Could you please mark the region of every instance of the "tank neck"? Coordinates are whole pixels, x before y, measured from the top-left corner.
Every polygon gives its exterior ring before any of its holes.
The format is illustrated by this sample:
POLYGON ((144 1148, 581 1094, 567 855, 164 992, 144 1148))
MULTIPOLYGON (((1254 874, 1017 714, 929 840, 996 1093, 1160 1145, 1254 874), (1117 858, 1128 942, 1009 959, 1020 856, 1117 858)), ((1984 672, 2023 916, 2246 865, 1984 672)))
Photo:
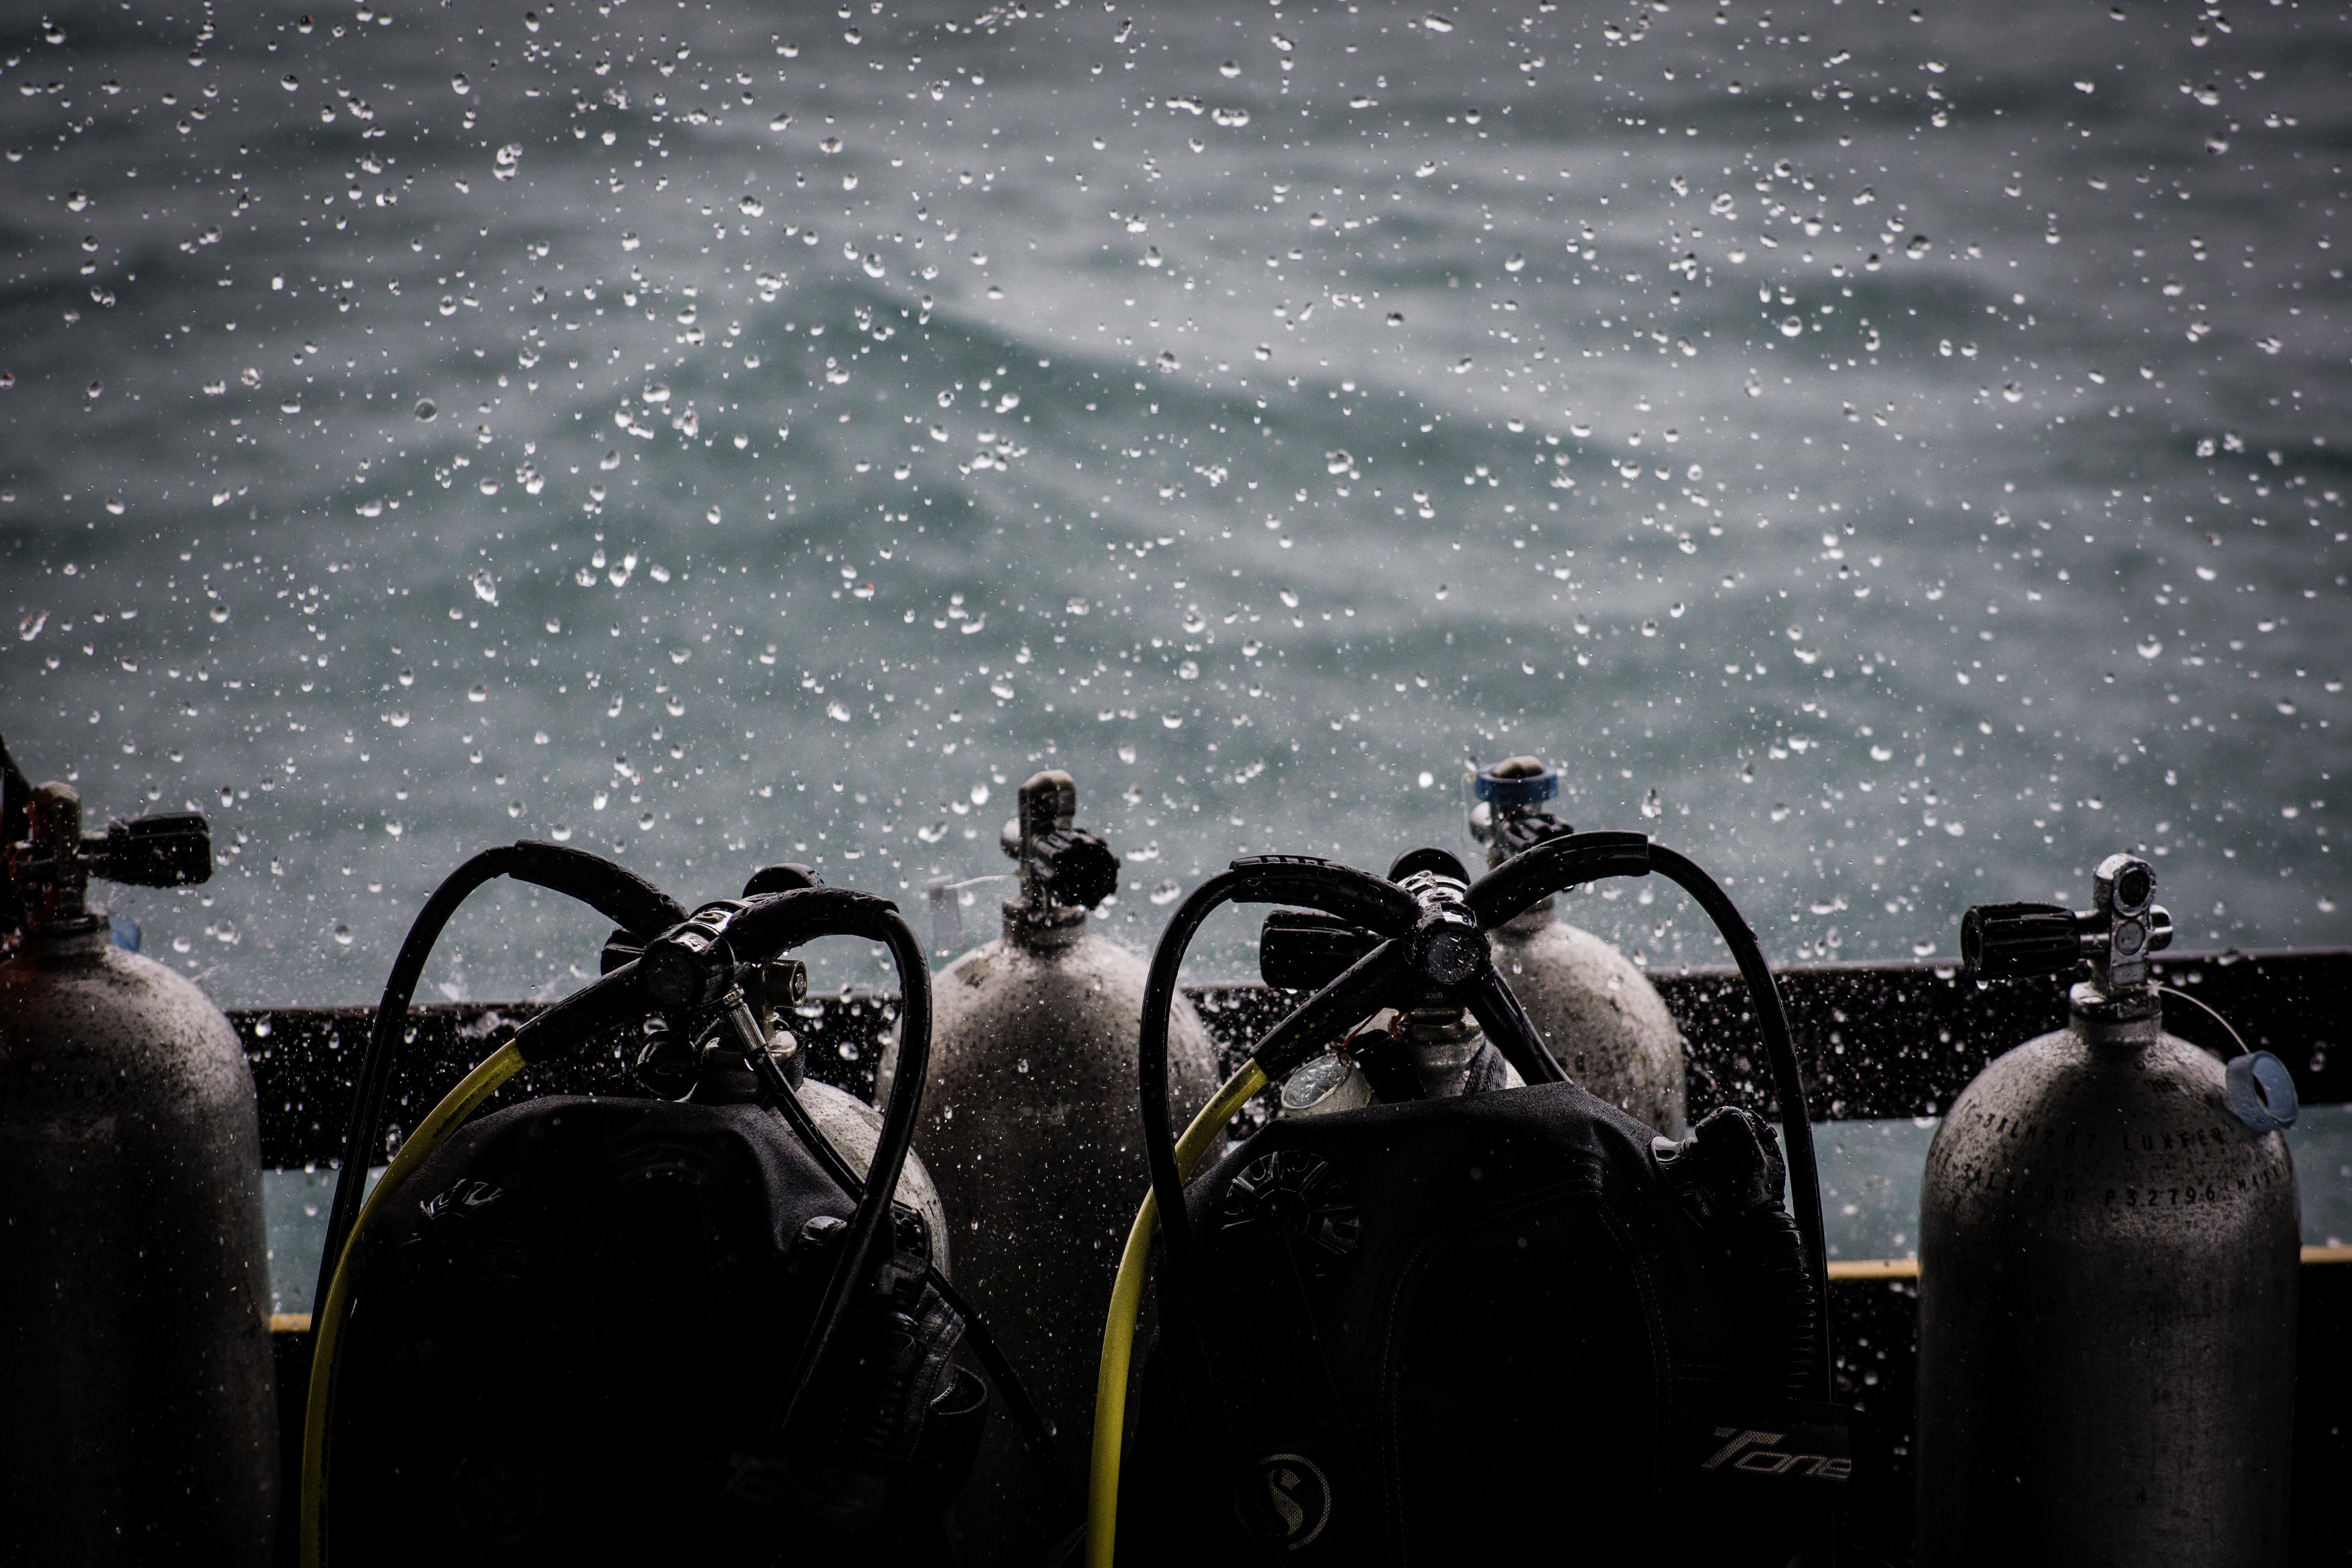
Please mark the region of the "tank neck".
POLYGON ((35 788, 28 805, 29 852, 19 868, 20 876, 34 889, 33 906, 27 924, 28 934, 37 937, 73 937, 104 927, 104 912, 88 905, 88 871, 79 856, 82 841, 82 809, 78 792, 68 784, 50 782, 35 788))
POLYGON ((2088 981, 2074 985, 2070 992, 2070 1027, 2092 1047, 2126 1051, 2140 1048, 2158 1039, 2162 1034, 2162 1008, 2158 988, 2152 984, 2118 987, 2111 993, 2088 981))
POLYGON ((1007 947, 1042 955, 1065 952, 1076 945, 1085 934, 1087 910, 1075 906, 1038 906, 1024 902, 1007 901, 1003 904, 1003 939, 1007 947))

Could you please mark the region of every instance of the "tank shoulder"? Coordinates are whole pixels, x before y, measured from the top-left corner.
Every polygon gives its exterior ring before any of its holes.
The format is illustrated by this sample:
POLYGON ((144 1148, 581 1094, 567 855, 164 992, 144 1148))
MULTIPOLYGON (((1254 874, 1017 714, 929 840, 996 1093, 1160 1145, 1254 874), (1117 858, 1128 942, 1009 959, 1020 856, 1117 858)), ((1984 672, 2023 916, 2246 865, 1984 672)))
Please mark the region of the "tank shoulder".
POLYGON ((243 1083, 249 1096, 250 1075, 242 1042, 227 1018, 196 984, 157 962, 102 941, 78 951, 47 953, 31 945, 0 967, 0 1040, 39 1035, 50 1049, 111 1051, 126 1037, 168 1048, 163 1058, 181 1072, 208 1076, 224 1074, 243 1083))

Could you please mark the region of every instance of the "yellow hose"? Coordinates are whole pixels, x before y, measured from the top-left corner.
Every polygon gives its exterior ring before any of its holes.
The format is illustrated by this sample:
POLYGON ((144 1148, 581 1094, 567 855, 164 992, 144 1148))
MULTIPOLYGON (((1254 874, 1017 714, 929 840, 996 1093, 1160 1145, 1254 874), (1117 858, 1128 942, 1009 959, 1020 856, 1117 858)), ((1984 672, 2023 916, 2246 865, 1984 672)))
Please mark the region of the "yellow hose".
MULTIPOLYGON (((1102 1345, 1090 1460, 1085 1568, 1113 1568, 1118 1500, 1123 1451, 1125 1409, 1135 1331, 1139 1312, 1144 1276, 1157 1215, 1155 1198, 1147 1192, 1131 1227, 1117 1273, 1102 1345)), ((1179 1138, 1174 1153, 1180 1179, 1187 1179, 1218 1136, 1242 1107, 1270 1081, 1255 1058, 1228 1081, 1179 1138)))
POLYGON ((307 1400, 300 1485, 300 1561, 303 1568, 322 1568, 326 1561, 326 1473, 341 1324, 349 1310, 352 1291, 349 1265, 359 1240, 388 1197, 484 1101, 527 1064, 520 1052, 511 1041, 474 1068, 430 1113, 405 1142, 361 1208, 332 1275, 326 1300, 316 1307, 314 1352, 307 1400))

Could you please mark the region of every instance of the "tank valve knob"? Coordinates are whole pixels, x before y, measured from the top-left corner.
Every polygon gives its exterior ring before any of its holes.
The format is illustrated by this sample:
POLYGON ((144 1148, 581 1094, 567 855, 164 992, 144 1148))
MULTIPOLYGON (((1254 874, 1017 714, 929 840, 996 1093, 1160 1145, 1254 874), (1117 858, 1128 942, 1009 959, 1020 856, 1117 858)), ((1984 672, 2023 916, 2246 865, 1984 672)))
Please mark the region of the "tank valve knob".
POLYGON ((1981 979, 2025 978, 2067 973, 2085 959, 2093 963, 2102 991, 2148 983, 2151 956, 2169 946, 2174 932, 2170 915, 2153 902, 2154 868, 2137 857, 2120 853, 2101 863, 2095 877, 2095 909, 2078 911, 2063 905, 2028 902, 1977 906, 1963 916, 1961 938, 1963 963, 1971 977, 1981 979))
POLYGON ((84 918, 87 882, 91 879, 151 887, 176 887, 207 882, 213 867, 208 823, 199 812, 166 813, 111 821, 103 833, 85 834, 80 796, 71 785, 58 782, 29 786, 0 744, 0 931, 14 931, 30 915, 37 925, 70 922, 84 918))
POLYGON ((1076 794, 1075 781, 1065 770, 1054 769, 1038 773, 1020 786, 1018 817, 1006 825, 999 843, 1008 857, 1018 862, 1026 901, 1036 910, 1055 905, 1090 909, 1116 891, 1121 861, 1100 836, 1075 826, 1076 794))
POLYGON ((1278 989, 1316 991, 1331 983, 1380 944, 1376 933, 1319 911, 1276 907, 1265 917, 1260 931, 1260 971, 1265 984, 1278 989))
POLYGON ((1471 808, 1466 826, 1474 841, 1488 847, 1491 865, 1498 865, 1552 837, 1571 834, 1573 827, 1543 806, 1559 795, 1559 771, 1532 756, 1514 757, 1475 773, 1471 781, 1477 804, 1471 808))
POLYGON ((84 854, 89 875, 104 880, 151 887, 172 887, 200 884, 208 880, 213 866, 207 819, 197 812, 159 814, 110 821, 104 834, 86 837, 84 854))

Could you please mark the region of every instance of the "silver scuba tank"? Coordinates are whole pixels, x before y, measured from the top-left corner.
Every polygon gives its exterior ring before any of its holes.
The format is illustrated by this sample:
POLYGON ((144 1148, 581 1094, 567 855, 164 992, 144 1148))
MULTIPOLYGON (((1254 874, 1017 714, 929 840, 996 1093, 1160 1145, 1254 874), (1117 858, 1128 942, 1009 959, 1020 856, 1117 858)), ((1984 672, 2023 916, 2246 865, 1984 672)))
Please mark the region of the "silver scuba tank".
POLYGON ((105 913, 85 902, 89 878, 159 887, 205 882, 212 867, 207 827, 194 812, 113 822, 104 833, 84 836, 77 791, 56 782, 30 790, 0 749, 7 787, 0 816, 0 933, 22 924, 15 953, 0 964, 0 1561, 10 1563, 267 1564, 271 1557, 278 1476, 260 1149, 253 1082, 238 1035, 194 984, 118 943, 105 913))
POLYGON ((2268 1052, 2243 1052, 2227 1064, 2167 1032, 2147 955, 2169 943, 2170 917, 2151 902, 2156 879, 2147 861, 2118 854, 2097 867, 2094 910, 2018 903, 1969 910, 1962 929, 1963 957, 1979 979, 2067 973, 2088 957, 2093 978, 2072 988, 2070 1025, 1996 1058, 1955 1101, 1930 1145, 1922 1199, 1916 1562, 1923 1568, 1990 1563, 2248 1568, 2286 1561, 2299 1247, 2297 1185, 2282 1129, 2295 1116, 2292 1079, 2268 1052))
MULTIPOLYGON (((1672 1138, 1687 1132, 1685 1045, 1670 1011, 1643 972, 1611 944, 1558 918, 1553 899, 1547 899, 1494 931, 1493 960, 1559 1063, 1581 1088, 1672 1138)), ((1467 823, 1473 838, 1486 846, 1490 869, 1544 839, 1572 831, 1544 806, 1559 794, 1559 772, 1533 757, 1513 757, 1473 775, 1475 800, 1467 823)))
MULTIPOLYGON (((1149 1179, 1139 1137, 1135 1054, 1148 969, 1144 956, 1087 931, 1087 910, 1116 889, 1118 861, 1101 837, 1075 826, 1076 787, 1067 772, 1049 769, 1021 785, 1017 818, 1005 826, 1002 847, 1018 863, 1021 897, 1003 905, 1003 936, 959 957, 935 981, 930 1077, 916 1141, 939 1187, 952 1233, 958 1288, 983 1316, 1052 1426, 1065 1472, 1083 1476, 1089 1448, 1098 1345, 1119 1250, 1149 1179)), ((1216 1087, 1214 1048, 1190 1005, 1177 1000, 1169 1051, 1178 1115, 1189 1118, 1216 1087)), ((988 1458, 958 1514, 984 1510, 988 1458)), ((885 1053, 875 1093, 887 1098, 896 1057, 885 1053)))

